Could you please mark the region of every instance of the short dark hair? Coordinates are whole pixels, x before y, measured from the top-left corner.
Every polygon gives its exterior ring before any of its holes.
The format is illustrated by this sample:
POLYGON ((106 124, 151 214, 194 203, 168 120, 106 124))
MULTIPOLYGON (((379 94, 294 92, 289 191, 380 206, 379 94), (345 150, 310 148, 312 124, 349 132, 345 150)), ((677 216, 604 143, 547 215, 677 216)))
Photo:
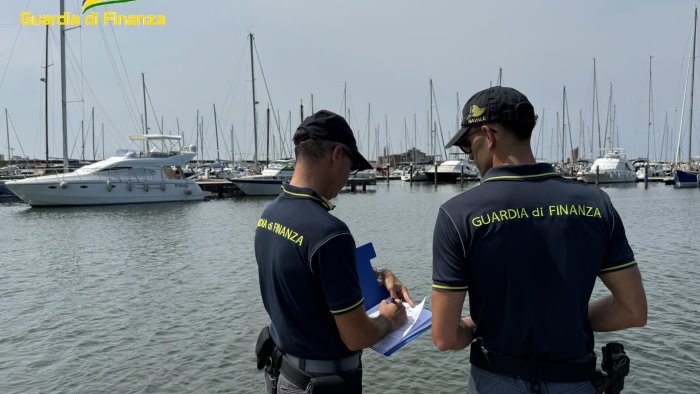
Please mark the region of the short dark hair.
POLYGON ((527 141, 531 138, 533 130, 537 120, 537 115, 535 115, 534 118, 528 119, 524 121, 505 121, 493 122, 496 124, 500 124, 504 128, 509 131, 520 141, 527 141))
POLYGON ((330 150, 337 146, 341 146, 344 150, 349 151, 343 144, 333 141, 318 139, 309 137, 307 130, 300 128, 295 133, 293 137, 293 141, 295 145, 295 155, 297 159, 304 159, 312 162, 316 162, 323 158, 327 153, 330 150))

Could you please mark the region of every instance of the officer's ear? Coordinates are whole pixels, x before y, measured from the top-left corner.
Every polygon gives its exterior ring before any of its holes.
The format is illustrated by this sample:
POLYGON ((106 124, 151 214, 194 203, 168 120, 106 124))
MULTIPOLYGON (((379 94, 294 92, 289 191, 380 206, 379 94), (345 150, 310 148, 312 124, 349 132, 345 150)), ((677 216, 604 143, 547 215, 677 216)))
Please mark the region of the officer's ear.
POLYGON ((337 145, 335 145, 332 149, 331 155, 332 163, 335 165, 343 160, 344 154, 342 147, 343 146, 337 145))
POLYGON ((482 125, 482 130, 486 139, 487 145, 489 149, 493 150, 496 146, 497 139, 497 135, 500 131, 493 128, 489 126, 484 125, 483 127, 482 125))

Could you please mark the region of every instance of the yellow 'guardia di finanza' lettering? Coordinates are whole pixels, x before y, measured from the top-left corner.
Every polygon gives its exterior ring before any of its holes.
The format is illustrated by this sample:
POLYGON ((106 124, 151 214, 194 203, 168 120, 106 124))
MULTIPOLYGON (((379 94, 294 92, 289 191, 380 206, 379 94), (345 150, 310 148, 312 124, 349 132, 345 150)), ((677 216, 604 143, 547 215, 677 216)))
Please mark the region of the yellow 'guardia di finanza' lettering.
POLYGON ((166 19, 164 15, 123 15, 116 12, 105 12, 103 15, 103 24, 106 25, 110 24, 118 26, 122 25, 131 26, 162 26, 166 24, 166 19))
POLYGON ((480 227, 483 225, 487 225, 495 222, 499 222, 509 220, 515 220, 530 217, 528 213, 525 208, 510 208, 506 209, 503 209, 474 217, 471 221, 472 225, 476 227, 480 227))
POLYGON ((566 205, 558 204, 560 205, 548 205, 548 211, 550 216, 558 216, 567 215, 580 216, 602 218, 599 208, 583 205, 576 205, 572 204, 566 205))
POLYGON ((278 223, 272 222, 260 217, 256 226, 273 232, 280 236, 281 236, 298 245, 301 246, 303 242, 304 236, 297 233, 297 232, 278 223))
POLYGON ((524 208, 510 208, 498 210, 476 216, 471 219, 471 224, 477 228, 482 226, 504 221, 525 219, 530 217, 537 218, 545 216, 545 212, 550 216, 580 216, 596 218, 603 218, 599 208, 585 205, 566 204, 548 205, 546 211, 541 207, 535 208, 528 213, 528 210, 524 208))
MULTIPOLYGON (((20 17, 21 25, 44 26, 58 25, 71 26, 80 26, 84 21, 86 25, 97 25, 99 22, 99 13, 93 13, 85 16, 85 20, 81 21, 81 16, 66 12, 60 15, 35 15, 30 12, 21 12, 20 17)), ((102 25, 129 26, 163 26, 167 23, 165 15, 126 15, 115 12, 106 12, 102 14, 102 25)))
POLYGON ((81 19, 79 15, 72 14, 69 12, 65 12, 60 15, 35 15, 30 12, 26 11, 20 14, 20 23, 24 26, 30 25, 35 26, 48 26, 52 25, 75 26, 80 25, 81 19))

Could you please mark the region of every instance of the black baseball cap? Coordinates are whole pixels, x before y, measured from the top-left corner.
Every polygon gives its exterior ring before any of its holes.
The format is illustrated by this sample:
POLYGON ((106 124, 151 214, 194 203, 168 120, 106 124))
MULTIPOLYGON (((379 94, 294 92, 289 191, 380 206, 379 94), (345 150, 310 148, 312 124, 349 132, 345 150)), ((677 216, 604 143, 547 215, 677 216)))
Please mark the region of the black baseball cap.
POLYGON ((465 136, 469 128, 485 123, 496 122, 502 123, 506 125, 521 125, 534 127, 537 117, 534 112, 534 108, 526 96, 515 89, 508 87, 496 86, 475 93, 467 102, 463 108, 461 127, 445 147, 447 149, 459 143, 461 139, 465 136))
POLYGON ((343 117, 330 111, 324 110, 320 110, 304 119, 297 129, 294 136, 294 144, 297 145, 301 142, 307 140, 323 140, 337 142, 349 147, 352 152, 353 170, 365 170, 373 168, 371 164, 360 154, 351 128, 343 117))

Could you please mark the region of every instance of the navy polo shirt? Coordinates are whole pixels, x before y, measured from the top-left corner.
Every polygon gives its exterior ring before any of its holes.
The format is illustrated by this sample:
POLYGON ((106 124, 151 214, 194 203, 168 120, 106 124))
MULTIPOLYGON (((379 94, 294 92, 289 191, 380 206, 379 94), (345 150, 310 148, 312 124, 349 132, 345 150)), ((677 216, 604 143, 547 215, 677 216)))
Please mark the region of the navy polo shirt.
POLYGON ((577 360, 593 351, 594 339, 588 316, 588 304, 597 275, 635 266, 634 256, 626 238, 624 227, 608 196, 601 189, 559 177, 549 164, 495 166, 485 174, 481 184, 447 201, 439 210, 434 232, 433 249, 433 289, 437 291, 468 291, 471 316, 476 324, 475 337, 482 337, 486 349, 519 359, 556 362, 577 360))
POLYGON ((264 211, 258 221, 254 241, 261 293, 264 305, 271 319, 271 334, 277 346, 286 353, 305 359, 328 360, 343 358, 353 354, 342 342, 333 316, 351 311, 364 305, 356 267, 355 242, 346 224, 328 212, 333 206, 329 201, 311 189, 298 188, 288 184, 283 184, 281 193, 264 211))

